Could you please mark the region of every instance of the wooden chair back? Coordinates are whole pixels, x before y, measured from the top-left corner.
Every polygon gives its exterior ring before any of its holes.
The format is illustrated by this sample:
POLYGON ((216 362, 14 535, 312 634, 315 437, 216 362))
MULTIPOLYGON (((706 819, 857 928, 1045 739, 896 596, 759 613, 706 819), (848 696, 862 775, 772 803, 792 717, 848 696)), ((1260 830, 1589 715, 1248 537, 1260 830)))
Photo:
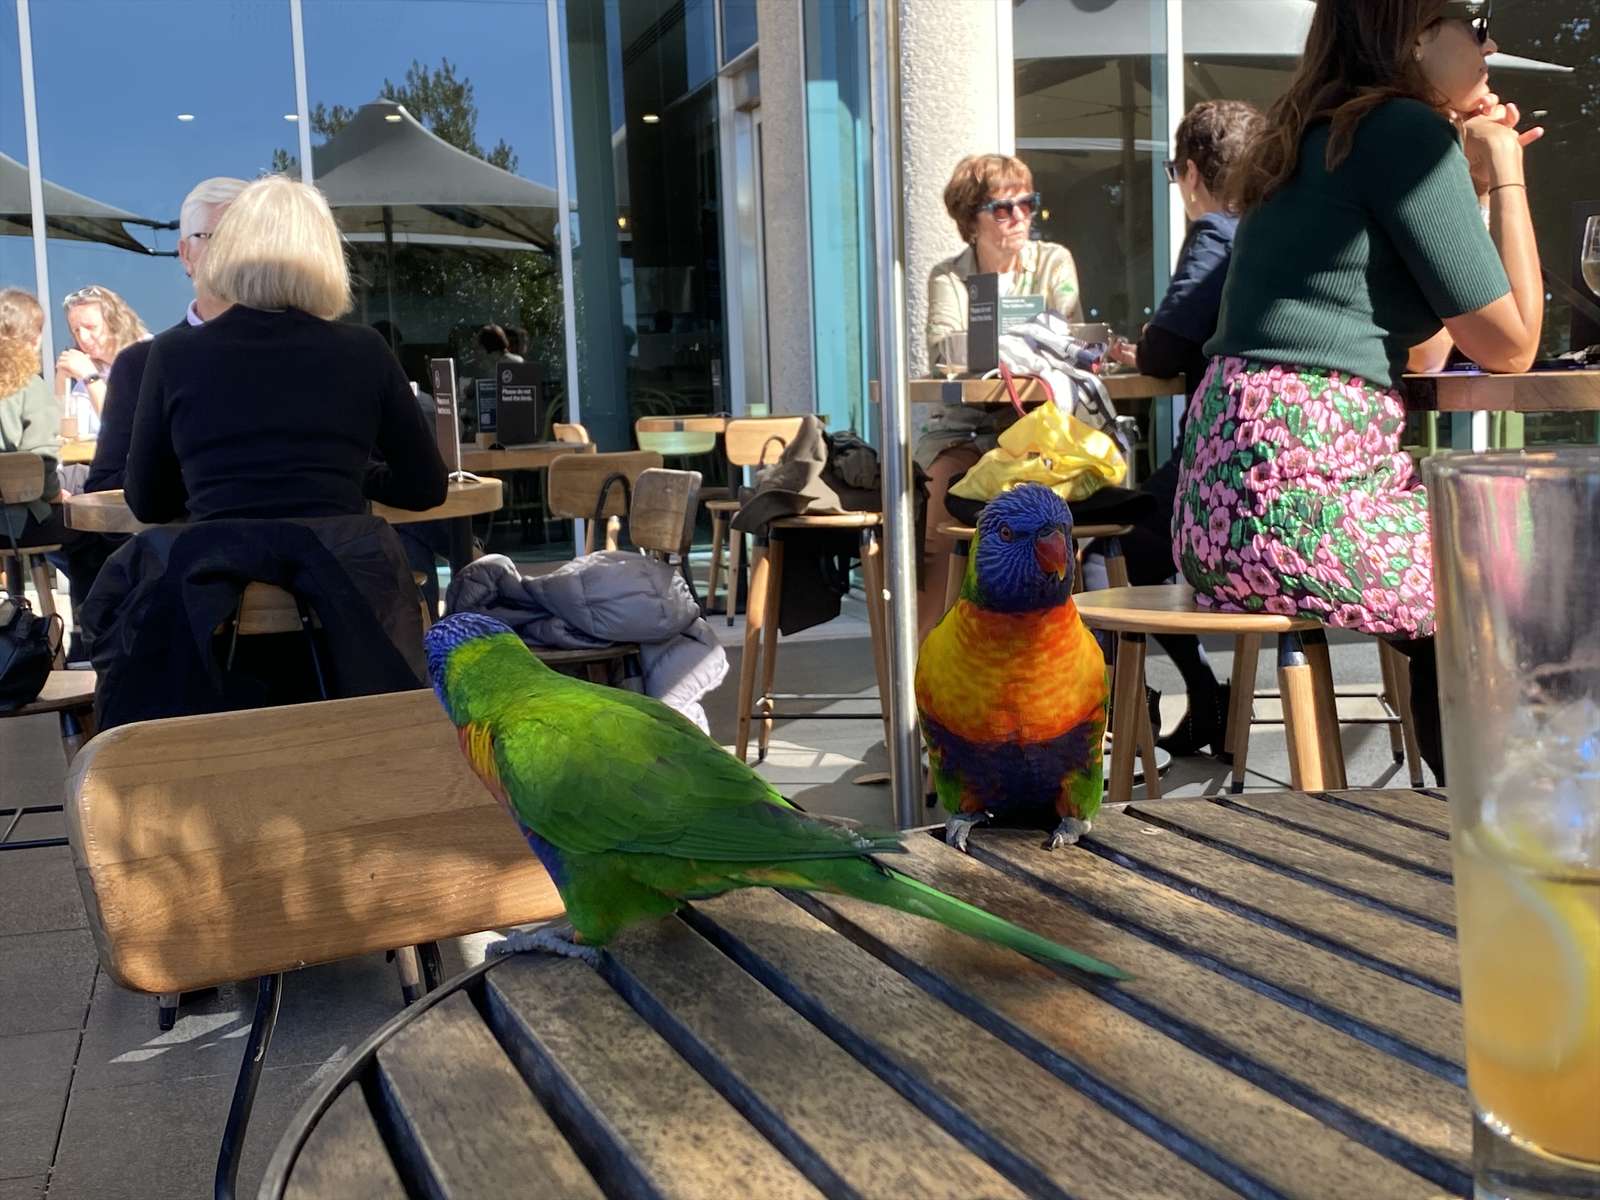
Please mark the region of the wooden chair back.
POLYGON ((44 459, 39 454, 28 452, 0 452, 0 502, 7 504, 27 503, 40 499, 44 493, 45 477, 44 459))
POLYGON ((66 816, 77 874, 103 967, 122 985, 146 993, 168 993, 560 915, 560 897, 511 820, 467 767, 452 727, 430 689, 411 692, 131 724, 103 732, 77 754, 69 777, 66 816))
POLYGON ((729 461, 733 465, 741 468, 768 465, 777 461, 799 432, 804 418, 797 416, 787 417, 743 418, 730 420, 723 436, 729 461))
POLYGON ((553 426, 553 440, 561 443, 584 444, 591 443, 591 439, 585 426, 580 423, 572 423, 556 422, 553 426))
POLYGON ((689 457, 708 453, 716 447, 717 434, 713 431, 659 431, 640 429, 641 424, 652 418, 642 417, 637 420, 635 426, 635 438, 640 449, 658 452, 665 456, 678 457, 689 457))
POLYGON ((301 632, 302 627, 296 600, 293 594, 277 586, 254 581, 244 588, 237 620, 239 636, 301 632))
MULTIPOLYGON (((613 475, 623 475, 631 488, 645 470, 662 467, 661 454, 645 451, 565 455, 553 461, 548 469, 550 514, 555 518, 588 520, 595 516, 602 484, 613 475)), ((627 512, 623 489, 614 486, 607 494, 604 517, 621 516, 627 512)))
POLYGON ((652 468, 641 473, 633 486, 631 507, 628 517, 629 531, 633 544, 647 551, 669 556, 687 554, 692 533, 701 481, 701 472, 652 468))

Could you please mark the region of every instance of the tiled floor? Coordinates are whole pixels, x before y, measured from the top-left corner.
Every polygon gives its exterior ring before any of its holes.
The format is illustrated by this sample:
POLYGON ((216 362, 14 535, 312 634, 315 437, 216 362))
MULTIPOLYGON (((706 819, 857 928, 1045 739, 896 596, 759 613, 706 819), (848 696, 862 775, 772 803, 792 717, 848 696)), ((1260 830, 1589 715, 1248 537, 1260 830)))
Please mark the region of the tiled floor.
MULTIPOLYGON (((253 987, 225 987, 186 1001, 174 1031, 158 1032, 154 999, 125 992, 99 970, 67 849, 0 852, 0 1200, 196 1200, 209 1195, 216 1150, 253 1003, 253 987)), ((288 976, 281 1017, 245 1150, 239 1195, 252 1195, 270 1151, 298 1106, 324 1074, 400 1006, 394 969, 374 956, 300 971, 288 976)), ((779 723, 763 773, 808 809, 885 825, 893 820, 889 789, 852 782, 886 765, 878 722, 800 719, 779 723)), ((780 691, 841 693, 857 698, 818 706, 819 711, 859 710, 875 693, 861 605, 849 601, 839 621, 784 643, 777 670, 780 691)), ((0 721, 0 806, 54 802, 60 795, 66 767, 51 718, 0 721)), ((1352 786, 1404 783, 1382 727, 1350 726, 1343 731, 1352 786)), ((729 631, 718 617, 713 622, 732 659, 729 677, 707 705, 717 740, 732 743, 742 623, 729 631)), ((1263 728, 1252 739, 1249 787, 1269 790, 1288 786, 1282 728, 1263 728)), ((1163 785, 1167 794, 1200 795, 1225 786, 1225 770, 1208 758, 1177 761, 1163 785)), ((1369 642, 1335 640, 1333 658, 1340 685, 1377 679, 1377 657, 1369 642)), ((1184 707, 1175 672, 1159 654, 1150 661, 1150 682, 1167 692, 1162 713, 1170 726, 1184 707)), ((447 969, 453 971, 482 954, 480 942, 447 947, 447 969)), ((60 825, 58 816, 26 823, 33 837, 60 825)), ((1230 654, 1220 648, 1212 657, 1220 678, 1227 678, 1230 654)), ((1270 655, 1262 655, 1261 687, 1270 686, 1270 655)))

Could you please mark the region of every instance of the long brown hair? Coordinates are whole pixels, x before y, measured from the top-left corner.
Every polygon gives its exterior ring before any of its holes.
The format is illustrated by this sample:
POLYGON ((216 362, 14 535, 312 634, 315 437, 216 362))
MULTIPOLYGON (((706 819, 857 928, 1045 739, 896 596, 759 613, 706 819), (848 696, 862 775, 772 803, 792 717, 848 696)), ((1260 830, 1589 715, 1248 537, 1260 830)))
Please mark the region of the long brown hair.
POLYGON ((22 388, 31 377, 39 375, 41 370, 39 341, 43 326, 43 312, 37 300, 28 292, 15 288, 0 289, 0 397, 8 396, 22 388))
POLYGON ((1307 129, 1318 120, 1332 120, 1325 165, 1332 171, 1349 155, 1360 119, 1380 104, 1393 98, 1410 98, 1437 107, 1441 100, 1424 75, 1414 50, 1422 33, 1443 15, 1446 0, 1318 0, 1301 62, 1285 94, 1269 109, 1264 126, 1228 178, 1228 205, 1241 213, 1261 203, 1289 181, 1299 165, 1300 147, 1307 129))

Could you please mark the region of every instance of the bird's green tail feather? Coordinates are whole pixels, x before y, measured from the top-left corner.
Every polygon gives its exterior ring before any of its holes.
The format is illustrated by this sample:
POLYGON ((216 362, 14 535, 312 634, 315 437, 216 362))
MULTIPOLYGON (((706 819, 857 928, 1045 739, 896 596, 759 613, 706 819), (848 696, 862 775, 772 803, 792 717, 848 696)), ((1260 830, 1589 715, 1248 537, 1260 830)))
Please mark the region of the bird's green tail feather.
POLYGON ((938 922, 954 930, 1010 948, 1042 962, 1062 964, 1120 981, 1130 978, 1127 972, 1084 953, 1078 952, 929 886, 909 876, 863 857, 796 862, 772 869, 784 878, 751 881, 810 890, 840 893, 938 922))

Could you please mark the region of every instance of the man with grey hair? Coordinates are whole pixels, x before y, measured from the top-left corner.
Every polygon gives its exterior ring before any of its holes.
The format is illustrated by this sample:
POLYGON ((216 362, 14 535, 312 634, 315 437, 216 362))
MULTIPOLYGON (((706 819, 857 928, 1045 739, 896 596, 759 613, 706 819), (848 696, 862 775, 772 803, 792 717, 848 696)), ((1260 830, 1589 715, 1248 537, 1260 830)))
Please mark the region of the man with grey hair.
MULTIPOLYGON (((119 354, 111 367, 94 459, 83 490, 90 492, 121 488, 133 424, 134 412, 152 342, 148 340, 130 345, 119 354)), ((197 184, 183 200, 180 211, 177 256, 186 274, 194 281, 214 229, 228 205, 247 185, 246 181, 230 177, 212 177, 197 184)), ((223 312, 228 306, 207 293, 195 282, 195 298, 187 307, 186 324, 199 325, 223 312)))

